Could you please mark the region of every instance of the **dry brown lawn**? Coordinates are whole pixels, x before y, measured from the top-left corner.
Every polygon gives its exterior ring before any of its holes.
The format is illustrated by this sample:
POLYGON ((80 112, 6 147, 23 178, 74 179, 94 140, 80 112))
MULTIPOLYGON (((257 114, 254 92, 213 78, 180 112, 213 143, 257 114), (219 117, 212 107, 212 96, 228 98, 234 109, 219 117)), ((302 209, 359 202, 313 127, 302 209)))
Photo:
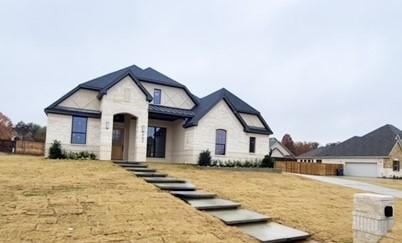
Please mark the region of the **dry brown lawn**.
POLYGON ((400 190, 402 191, 402 179, 395 179, 373 178, 353 178, 354 180, 358 180, 376 185, 383 186, 388 188, 400 190))
POLYGON ((25 156, 4 156, 0 157, 0 242, 253 242, 254 240, 233 228, 226 226, 216 219, 193 209, 181 201, 159 190, 109 162, 91 161, 53 161, 25 156))
MULTIPOLYGON (((325 242, 352 242, 352 223, 353 195, 358 191, 333 185, 326 184, 293 175, 286 175, 262 172, 240 172, 217 170, 209 170, 199 169, 193 166, 152 163, 151 167, 156 168, 173 176, 187 179, 200 188, 216 193, 221 197, 239 202, 245 207, 271 216, 277 221, 290 226, 307 231, 313 235, 313 239, 325 242)), ((402 201, 398 200, 396 210, 397 219, 393 232, 388 235, 384 242, 402 242, 402 201)))

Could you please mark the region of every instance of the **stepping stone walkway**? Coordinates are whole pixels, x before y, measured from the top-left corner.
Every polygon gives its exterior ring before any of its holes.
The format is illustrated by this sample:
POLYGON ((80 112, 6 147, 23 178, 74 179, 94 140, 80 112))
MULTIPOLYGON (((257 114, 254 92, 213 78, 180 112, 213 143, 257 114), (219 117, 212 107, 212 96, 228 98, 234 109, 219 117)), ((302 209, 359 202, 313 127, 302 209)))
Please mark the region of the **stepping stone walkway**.
POLYGON ((184 180, 171 177, 145 177, 143 178, 146 182, 151 183, 182 183, 187 182, 184 180))
POLYGON ((261 222, 265 223, 269 220, 271 220, 271 218, 256 212, 251 211, 244 209, 234 209, 232 210, 216 210, 206 212, 222 220, 225 224, 229 225, 233 225, 251 223, 257 223, 261 222))
POLYGON ((197 209, 202 210, 207 210, 226 209, 231 209, 240 207, 240 204, 235 202, 223 199, 215 198, 211 199, 187 199, 186 201, 192 206, 197 209))
POLYGON ((215 198, 216 196, 216 194, 214 193, 202 191, 198 191, 171 191, 170 193, 173 195, 182 199, 208 199, 215 198))
POLYGON ((166 177, 167 175, 168 174, 157 172, 134 172, 133 174, 137 176, 138 177, 166 177))
POLYGON ((154 183, 155 186, 163 190, 176 191, 174 190, 185 191, 193 191, 196 189, 194 185, 190 183, 184 182, 186 183, 154 183))
POLYGON ((145 168, 138 168, 128 167, 124 167, 125 169, 129 171, 140 172, 156 172, 156 170, 155 169, 145 168))
POLYGON ((166 190, 171 194, 185 201, 193 207, 199 210, 203 210, 207 213, 219 219, 227 225, 237 227, 238 229, 262 242, 289 242, 305 240, 310 236, 308 233, 283 225, 271 221, 270 217, 260 214, 256 212, 240 208, 241 204, 228 200, 217 198, 215 193, 196 190, 197 189, 193 184, 177 178, 167 177, 167 174, 161 173, 153 169, 149 169, 147 165, 136 162, 124 161, 114 161, 114 163, 131 172, 138 177, 142 177, 146 182, 151 183, 162 190, 166 190))

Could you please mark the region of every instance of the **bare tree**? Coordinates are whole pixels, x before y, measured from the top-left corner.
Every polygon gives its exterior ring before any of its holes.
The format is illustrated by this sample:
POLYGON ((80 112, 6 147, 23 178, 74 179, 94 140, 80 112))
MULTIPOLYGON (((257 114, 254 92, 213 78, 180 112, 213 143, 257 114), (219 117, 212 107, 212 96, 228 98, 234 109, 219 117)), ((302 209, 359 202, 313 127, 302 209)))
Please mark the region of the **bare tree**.
POLYGON ((0 112, 0 139, 5 140, 10 140, 14 137, 15 133, 13 127, 13 125, 11 121, 7 116, 0 112))
POLYGON ((282 139, 281 143, 288 149, 293 153, 295 152, 294 142, 291 136, 289 135, 291 134, 285 134, 282 139))

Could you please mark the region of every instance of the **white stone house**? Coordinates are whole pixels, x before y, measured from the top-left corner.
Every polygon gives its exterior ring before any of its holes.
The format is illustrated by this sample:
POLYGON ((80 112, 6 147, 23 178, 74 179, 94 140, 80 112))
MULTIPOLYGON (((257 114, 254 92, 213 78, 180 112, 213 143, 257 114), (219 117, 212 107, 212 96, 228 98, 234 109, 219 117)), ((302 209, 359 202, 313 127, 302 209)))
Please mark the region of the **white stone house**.
POLYGON ((226 89, 221 89, 203 98, 199 98, 190 92, 187 87, 151 68, 142 69, 134 65, 80 84, 72 90, 45 109, 48 119, 46 143, 46 152, 54 140, 60 141, 63 149, 75 152, 84 151, 93 152, 100 160, 162 161, 178 163, 196 163, 200 152, 207 149, 211 152, 213 159, 222 160, 244 160, 261 158, 269 152, 269 135, 273 133, 260 113, 255 109, 226 89))
POLYGON ((385 177, 390 178, 395 177, 402 178, 402 172, 400 166, 402 159, 402 131, 392 125, 385 125, 363 136, 355 136, 341 143, 318 148, 314 150, 301 155, 297 157, 298 162, 313 163, 343 164, 344 168, 344 174, 348 176, 375 177, 385 177))
POLYGON ((296 156, 280 142, 274 137, 271 137, 270 140, 270 145, 271 157, 278 161, 282 160, 287 161, 295 160, 296 156))

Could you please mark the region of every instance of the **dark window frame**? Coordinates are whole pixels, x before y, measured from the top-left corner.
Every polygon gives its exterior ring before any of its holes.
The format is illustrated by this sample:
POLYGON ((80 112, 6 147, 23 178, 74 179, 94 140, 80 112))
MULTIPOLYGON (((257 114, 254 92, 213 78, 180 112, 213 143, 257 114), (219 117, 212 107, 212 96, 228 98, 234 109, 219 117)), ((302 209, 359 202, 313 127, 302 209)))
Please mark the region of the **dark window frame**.
POLYGON ((158 105, 162 104, 161 103, 162 97, 162 90, 160 89, 154 89, 153 104, 158 105), (157 100, 156 96, 157 92, 159 95, 157 100))
POLYGON ((71 144, 76 144, 83 145, 87 144, 87 139, 88 121, 88 117, 80 116, 72 116, 71 136, 71 144), (75 126, 74 124, 75 118, 85 119, 85 132, 79 131, 75 131, 75 126), (84 135, 84 141, 82 143, 74 140, 74 134, 79 134, 84 135))
POLYGON ((400 169, 400 161, 398 160, 393 160, 393 165, 392 163, 393 171, 398 171, 399 173, 400 169))
POLYGON ((215 155, 226 155, 227 137, 227 131, 224 129, 216 129, 215 136, 215 155), (223 143, 219 141, 218 136, 221 131, 224 136, 223 143), (223 147, 223 149, 218 149, 218 147, 223 147), (220 153, 217 152, 220 151, 224 151, 220 153))
POLYGON ((256 137, 250 137, 249 140, 249 153, 256 153, 256 137))
POLYGON ((163 127, 152 126, 148 126, 147 133, 147 147, 146 156, 149 158, 166 158, 166 146, 167 128, 163 127), (150 134, 150 129, 154 131, 152 136, 153 140, 150 144, 150 139, 149 132, 150 134), (163 131, 162 136, 157 134, 158 129, 162 131, 163 131), (163 148, 157 148, 157 145, 161 145, 159 144, 163 144, 163 148), (164 140, 159 141, 157 140, 162 139, 164 140))

